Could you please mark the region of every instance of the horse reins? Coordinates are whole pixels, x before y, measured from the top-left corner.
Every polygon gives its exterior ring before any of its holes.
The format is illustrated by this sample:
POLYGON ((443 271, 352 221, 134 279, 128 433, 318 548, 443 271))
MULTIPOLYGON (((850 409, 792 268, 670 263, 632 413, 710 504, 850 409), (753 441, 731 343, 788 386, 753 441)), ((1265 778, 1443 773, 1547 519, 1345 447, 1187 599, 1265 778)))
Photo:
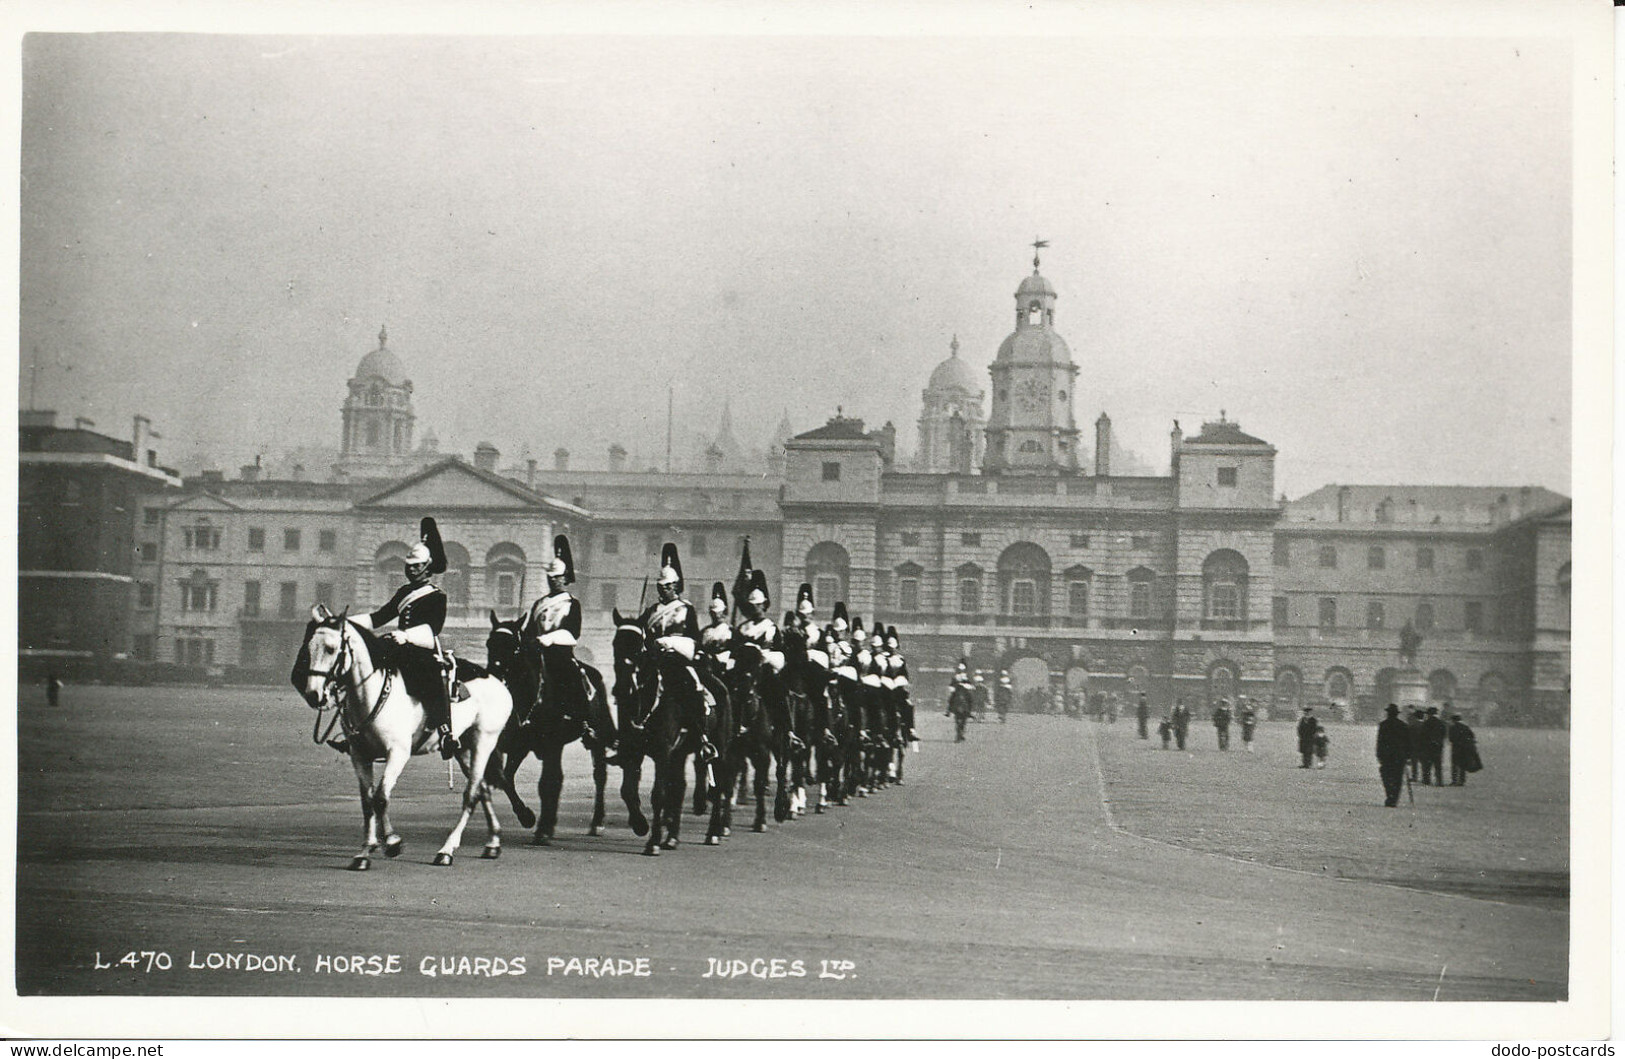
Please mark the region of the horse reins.
MULTIPOLYGON (((338 682, 338 678, 352 670, 350 642, 341 626, 333 626, 340 636, 340 646, 333 665, 325 670, 309 669, 306 675, 321 677, 324 681, 312 734, 313 740, 318 745, 325 744, 335 724, 342 724, 347 736, 356 735, 345 717, 343 699, 349 699, 352 694, 348 687, 338 682), (329 702, 335 710, 324 733, 321 729, 322 717, 329 702)), ((383 667, 384 681, 377 702, 362 723, 362 727, 370 725, 378 715, 392 690, 394 672, 383 667)))

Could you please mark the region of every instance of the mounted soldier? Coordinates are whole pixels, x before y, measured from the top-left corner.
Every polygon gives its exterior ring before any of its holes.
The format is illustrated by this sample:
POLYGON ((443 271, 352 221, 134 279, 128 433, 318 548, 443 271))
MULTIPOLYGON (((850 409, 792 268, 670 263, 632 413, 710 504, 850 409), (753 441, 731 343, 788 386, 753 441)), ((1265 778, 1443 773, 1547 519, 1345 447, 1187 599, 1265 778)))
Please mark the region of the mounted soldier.
POLYGON ((729 600, 724 584, 719 581, 712 584, 712 596, 708 608, 710 622, 701 631, 699 651, 702 657, 717 677, 725 681, 735 665, 731 652, 735 644, 735 632, 729 621, 729 600))
POLYGON ((543 676, 542 692, 562 716, 579 721, 584 727, 583 742, 589 749, 599 745, 613 753, 616 743, 615 724, 603 697, 595 694, 588 675, 573 654, 581 633, 582 609, 579 601, 567 589, 576 580, 571 549, 567 536, 557 535, 554 544, 554 557, 545 569, 548 591, 532 605, 524 626, 527 635, 540 651, 543 676))
POLYGON ((447 595, 429 579, 447 569, 447 560, 435 519, 426 516, 420 523, 420 539, 403 559, 407 582, 379 610, 350 619, 356 624, 371 631, 394 621, 398 628, 379 637, 395 645, 394 662, 424 707, 429 724, 439 733, 441 756, 449 760, 457 755, 460 748, 450 728, 450 696, 448 654, 442 650, 438 639, 447 615, 447 595))
POLYGON ((906 662, 900 652, 900 640, 895 626, 889 626, 886 631, 887 671, 884 683, 891 692, 901 737, 905 742, 912 743, 917 741, 914 726, 914 713, 909 694, 909 680, 906 662))
POLYGON ((712 697, 695 668, 700 633, 695 608, 682 594, 684 585, 677 546, 668 541, 662 546, 661 565, 657 578, 657 600, 646 609, 640 619, 644 634, 645 665, 655 671, 664 685, 677 699, 682 715, 682 727, 700 737, 702 760, 715 757, 715 749, 705 737, 705 720, 709 712, 708 698, 712 697))

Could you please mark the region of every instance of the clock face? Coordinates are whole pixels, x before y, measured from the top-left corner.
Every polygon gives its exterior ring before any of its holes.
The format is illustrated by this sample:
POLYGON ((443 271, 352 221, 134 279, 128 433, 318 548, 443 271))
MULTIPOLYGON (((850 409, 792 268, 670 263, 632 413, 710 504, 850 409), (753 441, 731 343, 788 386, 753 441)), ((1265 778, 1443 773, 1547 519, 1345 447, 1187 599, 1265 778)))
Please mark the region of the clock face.
POLYGON ((1037 412, 1045 407, 1049 398, 1049 386, 1039 379, 1028 379, 1016 387, 1016 401, 1019 408, 1023 411, 1029 413, 1037 412))

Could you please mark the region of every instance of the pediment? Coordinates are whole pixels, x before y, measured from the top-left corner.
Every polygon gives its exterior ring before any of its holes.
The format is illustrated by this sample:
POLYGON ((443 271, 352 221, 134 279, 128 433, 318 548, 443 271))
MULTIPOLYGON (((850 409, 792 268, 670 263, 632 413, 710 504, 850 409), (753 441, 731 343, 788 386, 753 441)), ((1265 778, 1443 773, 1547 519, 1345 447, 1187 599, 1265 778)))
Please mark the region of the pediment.
POLYGON ((449 461, 430 468, 362 501, 358 508, 408 508, 428 514, 448 509, 475 508, 490 510, 536 510, 546 506, 541 500, 515 483, 511 486, 498 476, 476 470, 458 461, 449 461))

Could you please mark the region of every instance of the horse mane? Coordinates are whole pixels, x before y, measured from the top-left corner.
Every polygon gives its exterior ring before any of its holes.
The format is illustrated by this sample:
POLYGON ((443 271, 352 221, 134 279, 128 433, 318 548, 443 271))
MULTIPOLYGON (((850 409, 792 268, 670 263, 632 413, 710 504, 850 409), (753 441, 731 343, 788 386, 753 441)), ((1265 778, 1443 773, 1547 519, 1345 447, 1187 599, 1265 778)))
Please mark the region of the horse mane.
MULTIPOLYGON (((375 632, 357 623, 352 619, 344 619, 344 623, 358 633, 367 650, 369 662, 374 670, 385 668, 386 649, 382 640, 375 632)), ((332 627, 337 627, 337 622, 332 627)))

